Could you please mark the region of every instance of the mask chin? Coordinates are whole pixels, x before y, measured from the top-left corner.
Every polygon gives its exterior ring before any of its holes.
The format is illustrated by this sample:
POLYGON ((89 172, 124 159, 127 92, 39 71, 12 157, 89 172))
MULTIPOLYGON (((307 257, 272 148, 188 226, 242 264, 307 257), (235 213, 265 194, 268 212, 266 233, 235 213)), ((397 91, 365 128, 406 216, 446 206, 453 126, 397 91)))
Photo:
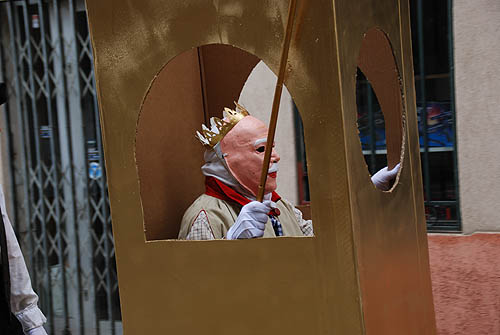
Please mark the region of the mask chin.
MULTIPOLYGON (((241 176, 238 174, 240 171, 235 171, 231 170, 230 166, 227 167, 230 172, 242 187, 255 198, 257 196, 259 183, 260 183, 260 171, 261 167, 260 163, 257 170, 259 175, 254 175, 256 180, 249 180, 248 176, 244 170, 240 172, 245 175, 241 176)), ((273 181, 270 180, 271 176, 270 178, 268 175, 266 183, 265 194, 271 193, 276 190, 277 185, 275 180, 273 181)))
MULTIPOLYGON (((238 182, 244 190, 254 198, 255 198, 257 193, 258 187, 258 180, 254 183, 245 182, 246 179, 248 179, 246 175, 242 178, 241 178, 238 172, 233 171, 229 166, 228 168, 229 171, 232 175, 238 182)), ((242 171, 243 174, 246 171, 242 171)))

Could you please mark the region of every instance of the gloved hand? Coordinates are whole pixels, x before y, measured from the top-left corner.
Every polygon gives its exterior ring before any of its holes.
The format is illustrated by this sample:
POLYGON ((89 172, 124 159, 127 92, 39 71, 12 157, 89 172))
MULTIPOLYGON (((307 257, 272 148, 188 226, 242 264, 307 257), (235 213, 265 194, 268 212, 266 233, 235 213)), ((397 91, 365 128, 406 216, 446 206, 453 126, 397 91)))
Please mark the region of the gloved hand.
POLYGON ((43 326, 38 326, 40 327, 33 328, 27 331, 26 334, 29 335, 47 335, 47 334, 43 326))
POLYGON ((388 170, 387 166, 380 170, 371 177, 371 179, 374 185, 379 189, 383 191, 386 191, 390 189, 391 185, 391 181, 396 177, 398 172, 400 168, 400 163, 398 163, 392 170, 388 170))
POLYGON ((238 239, 244 239, 260 237, 264 236, 265 225, 268 220, 268 214, 274 206, 271 200, 267 200, 261 203, 257 201, 253 201, 243 206, 233 226, 228 230, 226 238, 229 240, 238 239))

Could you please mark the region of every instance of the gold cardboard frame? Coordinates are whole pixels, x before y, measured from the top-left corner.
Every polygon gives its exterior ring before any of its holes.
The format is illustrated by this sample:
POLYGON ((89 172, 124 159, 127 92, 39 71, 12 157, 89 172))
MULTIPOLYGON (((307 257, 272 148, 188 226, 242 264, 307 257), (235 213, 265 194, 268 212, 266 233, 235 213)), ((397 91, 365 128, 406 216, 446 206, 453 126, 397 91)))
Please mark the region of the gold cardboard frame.
POLYGON ((124 328, 124 334, 170 333, 176 334, 435 334, 423 204, 412 66, 408 0, 300 1, 295 32, 290 52, 287 85, 301 113, 305 133, 315 238, 287 238, 240 241, 145 241, 143 218, 134 150, 138 114, 151 81, 168 61, 184 51, 201 45, 220 43, 234 45, 259 57, 276 72, 278 64, 288 3, 280 0, 216 1, 170 0, 112 1, 86 0, 94 54, 95 73, 99 96, 124 328), (361 154, 355 119, 355 68, 363 33, 373 27, 378 27, 388 34, 402 79, 406 125, 403 135, 406 148, 398 186, 391 192, 379 192, 371 183, 361 154))

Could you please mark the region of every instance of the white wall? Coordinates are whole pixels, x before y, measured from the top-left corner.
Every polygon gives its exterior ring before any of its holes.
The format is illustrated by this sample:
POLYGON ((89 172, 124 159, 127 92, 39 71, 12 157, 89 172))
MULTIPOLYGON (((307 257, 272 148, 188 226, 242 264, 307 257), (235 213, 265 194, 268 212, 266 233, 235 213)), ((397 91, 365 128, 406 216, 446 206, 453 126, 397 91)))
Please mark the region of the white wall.
MULTIPOLYGON (((276 149, 281 158, 277 180, 278 186, 277 192, 284 198, 292 202, 292 204, 298 204, 298 187, 296 161, 297 163, 293 118, 293 105, 291 97, 286 87, 284 87, 281 100, 276 133, 275 137, 276 149)), ((248 78, 244 86, 240 95, 239 102, 248 110, 250 114, 268 124, 270 118, 274 93, 277 79, 276 75, 269 69, 265 63, 261 61, 255 67, 248 78)))
POLYGON ((455 0, 454 5, 454 36, 455 58, 456 98, 458 164, 461 214, 464 234, 478 231, 500 231, 500 64, 500 0, 455 0))

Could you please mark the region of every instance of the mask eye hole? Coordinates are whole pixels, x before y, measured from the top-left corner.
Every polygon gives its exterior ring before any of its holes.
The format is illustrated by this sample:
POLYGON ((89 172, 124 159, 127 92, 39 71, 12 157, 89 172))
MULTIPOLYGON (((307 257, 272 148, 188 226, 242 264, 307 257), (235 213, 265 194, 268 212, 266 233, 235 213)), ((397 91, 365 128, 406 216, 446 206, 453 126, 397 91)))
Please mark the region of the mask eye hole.
POLYGON ((256 148, 256 151, 260 153, 266 152, 265 151, 265 146, 260 146, 256 148))

